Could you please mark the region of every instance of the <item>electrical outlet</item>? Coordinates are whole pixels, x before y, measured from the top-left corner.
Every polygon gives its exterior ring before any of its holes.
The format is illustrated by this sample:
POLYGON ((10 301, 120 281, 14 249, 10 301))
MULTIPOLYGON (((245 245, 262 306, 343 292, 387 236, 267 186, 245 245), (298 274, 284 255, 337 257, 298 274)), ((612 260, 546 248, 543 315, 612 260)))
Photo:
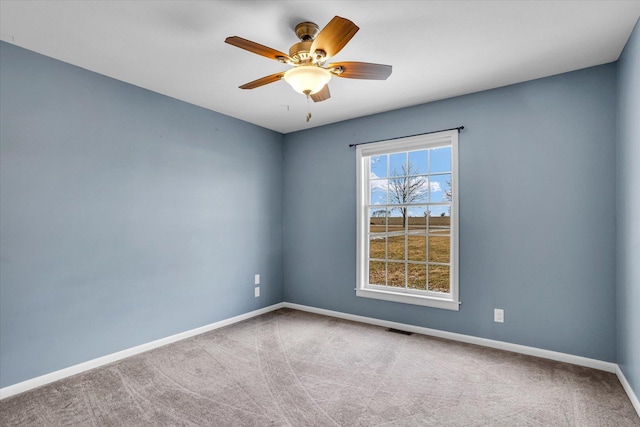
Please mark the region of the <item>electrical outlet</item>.
POLYGON ((255 274, 254 279, 254 283, 255 285, 259 285, 260 283, 260 274, 255 274))
POLYGON ((260 296, 260 287, 255 287, 254 289, 254 293, 256 298, 260 296))
POLYGON ((504 310, 502 309, 494 309, 494 322, 503 323, 504 323, 504 310))

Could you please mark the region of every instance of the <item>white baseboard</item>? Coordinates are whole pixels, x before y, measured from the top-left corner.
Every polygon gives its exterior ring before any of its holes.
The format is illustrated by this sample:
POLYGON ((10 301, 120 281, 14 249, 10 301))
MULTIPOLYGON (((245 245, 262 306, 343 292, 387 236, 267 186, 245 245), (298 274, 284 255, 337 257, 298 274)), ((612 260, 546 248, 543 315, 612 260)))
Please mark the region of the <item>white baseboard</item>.
POLYGON ((640 401, 636 395, 631 387, 622 371, 618 365, 616 368, 616 374, 624 389, 627 394, 639 417, 640 417, 640 401))
POLYGON ((34 378, 9 386, 0 389, 0 400, 56 381, 71 376, 135 355, 172 343, 223 327, 267 313, 284 307, 284 303, 280 303, 270 306, 190 330, 134 347, 110 354, 34 378))
POLYGON ((612 373, 616 373, 618 368, 617 364, 579 356, 531 347, 499 341, 433 329, 395 322, 345 313, 285 302, 284 307, 290 308, 333 317, 390 328, 442 338, 472 344, 553 360, 596 369, 612 373))

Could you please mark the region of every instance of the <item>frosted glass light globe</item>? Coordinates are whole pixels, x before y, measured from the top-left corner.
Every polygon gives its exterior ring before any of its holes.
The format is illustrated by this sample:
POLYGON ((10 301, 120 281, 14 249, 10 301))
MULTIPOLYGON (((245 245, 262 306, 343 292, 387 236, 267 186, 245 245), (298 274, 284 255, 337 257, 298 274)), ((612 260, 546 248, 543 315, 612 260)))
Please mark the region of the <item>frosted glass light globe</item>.
POLYGON ((322 90, 324 86, 328 83, 331 78, 331 73, 326 69, 312 65, 306 66, 297 66, 285 72, 284 77, 285 81, 292 86, 293 89, 300 93, 305 94, 312 95, 322 90))

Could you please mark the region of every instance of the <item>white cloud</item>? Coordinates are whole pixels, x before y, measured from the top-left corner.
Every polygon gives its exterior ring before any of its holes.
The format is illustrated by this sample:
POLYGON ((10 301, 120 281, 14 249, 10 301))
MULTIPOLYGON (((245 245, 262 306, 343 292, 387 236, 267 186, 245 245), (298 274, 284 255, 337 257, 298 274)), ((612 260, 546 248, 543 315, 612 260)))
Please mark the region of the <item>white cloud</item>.
POLYGON ((388 185, 388 180, 384 179, 378 179, 377 175, 374 174, 376 173, 371 172, 370 179, 371 187, 373 191, 378 190, 387 191, 388 185))
POLYGON ((428 186, 430 187, 430 191, 433 193, 440 192, 442 191, 442 189, 439 182, 428 182, 426 181, 420 186, 418 191, 422 194, 426 193, 427 191, 428 186))

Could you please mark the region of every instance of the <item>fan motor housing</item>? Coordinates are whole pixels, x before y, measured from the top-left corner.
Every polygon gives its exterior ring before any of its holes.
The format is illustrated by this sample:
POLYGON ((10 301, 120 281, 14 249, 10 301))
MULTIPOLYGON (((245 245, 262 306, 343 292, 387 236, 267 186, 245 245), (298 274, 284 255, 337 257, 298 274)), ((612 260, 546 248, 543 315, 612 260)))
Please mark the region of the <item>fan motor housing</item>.
POLYGON ((289 56, 297 63, 302 63, 311 62, 312 58, 310 53, 310 49, 313 41, 302 41, 292 45, 289 50, 289 56))

